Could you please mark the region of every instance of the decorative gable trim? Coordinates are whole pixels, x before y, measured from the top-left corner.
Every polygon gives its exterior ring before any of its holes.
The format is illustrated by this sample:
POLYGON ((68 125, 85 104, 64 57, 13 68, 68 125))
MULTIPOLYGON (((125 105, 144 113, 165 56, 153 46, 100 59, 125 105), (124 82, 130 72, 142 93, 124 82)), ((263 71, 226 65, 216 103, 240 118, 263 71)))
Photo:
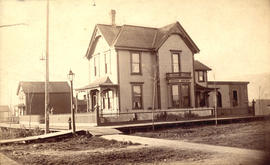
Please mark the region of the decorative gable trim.
POLYGON ((106 40, 106 44, 110 47, 110 45, 109 45, 107 40, 106 39, 100 31, 97 25, 96 25, 91 38, 87 51, 85 57, 89 60, 92 56, 95 50, 97 44, 100 38, 102 37, 106 40))
POLYGON ((164 39, 159 43, 155 49, 156 50, 158 50, 166 41, 171 35, 179 35, 181 38, 186 44, 194 54, 199 53, 200 50, 199 49, 182 27, 179 22, 175 22, 177 23, 169 30, 167 32, 165 35, 164 39), (176 28, 178 29, 175 29, 176 28))

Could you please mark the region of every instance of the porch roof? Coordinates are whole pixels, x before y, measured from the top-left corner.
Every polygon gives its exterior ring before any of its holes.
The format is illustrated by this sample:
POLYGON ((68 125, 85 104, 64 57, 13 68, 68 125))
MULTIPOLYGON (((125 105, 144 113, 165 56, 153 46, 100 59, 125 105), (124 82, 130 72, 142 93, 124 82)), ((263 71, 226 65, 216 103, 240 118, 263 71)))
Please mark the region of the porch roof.
POLYGON ((104 77, 100 78, 89 84, 80 88, 74 89, 77 91, 83 91, 88 89, 92 89, 100 87, 118 87, 118 84, 113 84, 109 77, 104 77))
POLYGON ((205 87, 196 83, 196 86, 195 84, 196 91, 201 91, 210 92, 216 89, 220 89, 218 88, 205 87))

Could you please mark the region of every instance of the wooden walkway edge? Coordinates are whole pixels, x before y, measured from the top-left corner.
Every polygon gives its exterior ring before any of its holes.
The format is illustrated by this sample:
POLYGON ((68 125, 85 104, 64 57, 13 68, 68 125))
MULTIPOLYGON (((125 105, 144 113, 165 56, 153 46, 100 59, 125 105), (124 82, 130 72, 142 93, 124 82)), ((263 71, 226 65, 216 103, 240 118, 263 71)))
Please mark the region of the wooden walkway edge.
MULTIPOLYGON (((61 138, 65 137, 72 136, 72 131, 68 130, 70 131, 65 131, 50 133, 42 135, 35 136, 31 136, 22 138, 10 139, 4 140, 0 140, 0 146, 1 144, 18 143, 26 143, 30 141, 39 141, 55 138, 61 138)), ((82 130, 78 131, 78 132, 82 132, 80 131, 82 130)))

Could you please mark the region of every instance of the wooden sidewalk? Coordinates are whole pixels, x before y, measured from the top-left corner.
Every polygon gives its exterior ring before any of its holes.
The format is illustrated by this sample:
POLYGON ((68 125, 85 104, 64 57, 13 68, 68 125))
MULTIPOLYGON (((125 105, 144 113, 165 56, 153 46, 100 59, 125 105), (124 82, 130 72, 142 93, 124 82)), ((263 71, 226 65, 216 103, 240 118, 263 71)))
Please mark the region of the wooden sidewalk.
POLYGON ((245 120, 261 120, 265 118, 264 116, 239 116, 237 117, 220 117, 216 119, 217 118, 213 118, 195 119, 186 120, 176 121, 161 121, 152 123, 152 122, 143 123, 131 124, 127 124, 108 126, 99 126, 101 127, 112 128, 121 130, 127 128, 131 129, 133 128, 148 127, 152 127, 152 125, 157 126, 175 125, 186 124, 194 123, 194 124, 211 122, 214 123, 217 119, 218 123, 226 121, 230 121, 245 120))
MULTIPOLYGON (((130 124, 126 124, 110 126, 78 126, 75 128, 79 131, 76 132, 86 131, 90 133, 91 135, 96 136, 111 135, 122 134, 121 130, 122 131, 126 130, 130 130, 139 128, 152 127, 153 123, 155 127, 160 126, 168 126, 173 125, 190 124, 194 123, 195 124, 210 122, 216 123, 215 122, 216 118, 210 118, 206 119, 198 119, 192 120, 176 121, 154 122, 155 123, 150 122, 146 123, 130 124)), ((23 142, 43 140, 53 138, 58 138, 67 137, 72 135, 72 131, 70 130, 65 126, 57 126, 59 127, 50 128, 50 130, 58 131, 57 132, 41 135, 22 138, 12 139, 2 140, 1 139, 0 144, 14 143, 19 142, 23 142)), ((264 116, 243 116, 241 117, 229 117, 217 118, 218 122, 228 121, 245 120, 260 120, 264 119, 264 116)), ((26 127, 22 127, 18 124, 10 124, 0 123, 0 127, 13 128, 19 129, 20 128, 24 128, 26 127)), ((43 123, 40 128, 42 129, 44 125, 43 123)), ((31 128, 29 129, 33 129, 35 128, 31 128)))

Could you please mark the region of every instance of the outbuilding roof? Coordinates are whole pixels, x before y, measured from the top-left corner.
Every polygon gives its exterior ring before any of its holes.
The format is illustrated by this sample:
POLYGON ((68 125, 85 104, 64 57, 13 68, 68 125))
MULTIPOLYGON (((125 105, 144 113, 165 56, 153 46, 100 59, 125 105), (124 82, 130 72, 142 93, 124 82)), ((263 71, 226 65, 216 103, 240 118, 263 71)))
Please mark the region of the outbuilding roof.
MULTIPOLYGON (((17 92, 17 96, 19 93, 19 91, 22 87, 23 92, 26 93, 45 93, 45 82, 29 82, 21 81, 18 86, 17 92)), ((48 89, 49 93, 66 93, 70 92, 70 87, 68 83, 66 82, 49 82, 48 85, 48 89)))
POLYGON ((111 25, 97 24, 95 27, 86 55, 87 59, 91 57, 93 53, 98 39, 100 35, 97 34, 98 30, 106 41, 109 46, 117 48, 136 48, 146 50, 158 50, 171 34, 178 34, 183 40, 191 50, 193 53, 197 53, 200 51, 199 49, 186 32, 179 22, 176 22, 160 28, 146 27, 130 25, 115 26, 111 25))
POLYGON ((194 63, 194 69, 197 70, 208 71, 213 70, 207 66, 199 61, 195 60, 194 63))

